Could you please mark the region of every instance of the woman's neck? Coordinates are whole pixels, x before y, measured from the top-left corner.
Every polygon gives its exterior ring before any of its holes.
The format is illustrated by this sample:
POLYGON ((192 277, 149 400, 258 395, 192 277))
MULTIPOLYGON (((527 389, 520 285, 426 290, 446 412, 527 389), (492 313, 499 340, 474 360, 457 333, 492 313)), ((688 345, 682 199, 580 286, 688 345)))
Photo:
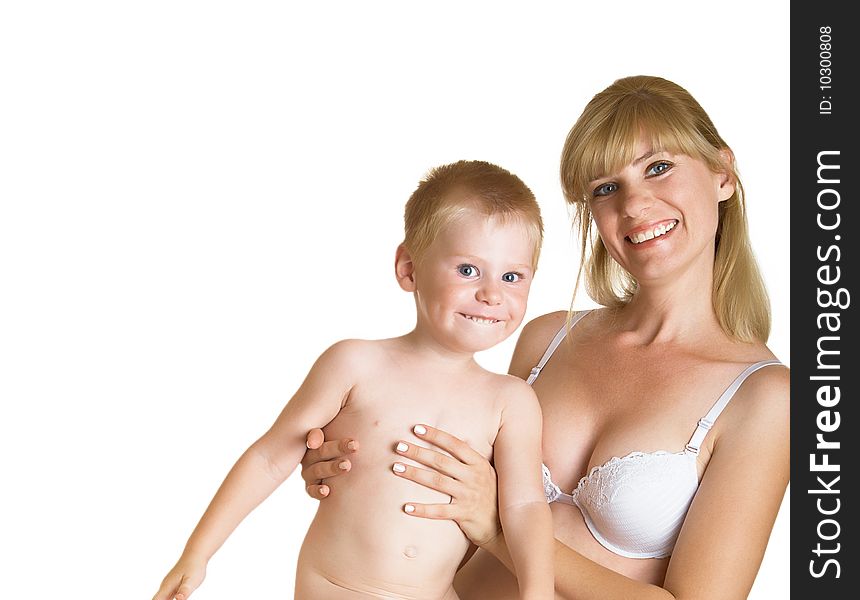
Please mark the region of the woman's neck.
POLYGON ((703 253, 684 267, 650 280, 640 280, 633 298, 624 306, 617 311, 613 320, 618 331, 633 345, 648 345, 656 343, 674 343, 694 345, 729 339, 720 326, 713 304, 713 253, 703 253))
POLYGON ((656 343, 701 343, 719 337, 725 337, 713 306, 711 279, 706 281, 700 280, 683 280, 662 284, 641 284, 629 303, 617 311, 615 321, 619 330, 630 334, 631 343, 645 345, 656 343))

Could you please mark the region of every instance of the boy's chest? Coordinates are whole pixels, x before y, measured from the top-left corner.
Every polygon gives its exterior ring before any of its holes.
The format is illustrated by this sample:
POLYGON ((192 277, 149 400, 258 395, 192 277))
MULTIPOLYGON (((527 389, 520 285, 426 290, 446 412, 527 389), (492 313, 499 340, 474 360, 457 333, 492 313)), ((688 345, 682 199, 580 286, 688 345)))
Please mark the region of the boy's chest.
POLYGON ((478 386, 464 385, 447 385, 443 382, 433 382, 417 379, 412 382, 396 378, 383 381, 357 384, 352 390, 344 406, 332 422, 325 427, 326 439, 351 437, 359 440, 363 454, 368 458, 378 454, 390 456, 393 448, 399 441, 429 446, 427 442, 419 440, 411 431, 418 424, 427 425, 444 431, 461 439, 486 458, 492 458, 492 446, 501 422, 501 409, 492 394, 478 386))

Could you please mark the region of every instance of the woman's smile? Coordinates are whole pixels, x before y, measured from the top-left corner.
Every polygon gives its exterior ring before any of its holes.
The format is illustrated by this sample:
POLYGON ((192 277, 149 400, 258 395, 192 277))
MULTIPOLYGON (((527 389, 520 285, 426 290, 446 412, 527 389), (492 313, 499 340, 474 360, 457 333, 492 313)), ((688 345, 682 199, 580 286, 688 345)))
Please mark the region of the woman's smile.
POLYGON ((649 225, 645 227, 640 227, 629 233, 624 237, 627 241, 637 246, 646 242, 652 240, 665 236, 680 222, 676 219, 669 219, 671 220, 661 222, 656 225, 649 225))

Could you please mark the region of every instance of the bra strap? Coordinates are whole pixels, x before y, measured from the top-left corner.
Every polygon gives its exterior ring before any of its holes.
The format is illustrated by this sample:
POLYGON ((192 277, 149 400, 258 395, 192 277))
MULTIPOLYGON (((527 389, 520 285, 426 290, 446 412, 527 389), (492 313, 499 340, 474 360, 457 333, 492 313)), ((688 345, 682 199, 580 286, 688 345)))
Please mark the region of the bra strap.
POLYGON ((590 312, 590 310, 577 312, 569 322, 566 320, 553 339, 550 343, 538 364, 532 369, 527 379, 527 384, 532 385, 542 370, 570 329, 576 325, 580 319, 590 312))
POLYGON ((781 361, 774 359, 771 359, 757 362, 749 366, 742 372, 735 379, 722 394, 715 403, 705 417, 701 418, 698 422, 697 427, 685 449, 687 453, 698 454, 702 443, 708 432, 712 427, 716 420, 732 398, 736 392, 749 375, 762 368, 771 365, 781 365, 781 361))

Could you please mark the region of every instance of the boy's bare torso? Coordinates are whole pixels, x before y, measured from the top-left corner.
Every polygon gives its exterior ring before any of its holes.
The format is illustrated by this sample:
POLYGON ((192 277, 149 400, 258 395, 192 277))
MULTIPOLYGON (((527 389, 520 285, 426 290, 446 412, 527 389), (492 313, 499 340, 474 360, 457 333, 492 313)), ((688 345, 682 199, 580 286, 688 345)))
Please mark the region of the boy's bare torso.
POLYGON ((306 536, 298 561, 296 589, 297 600, 321 599, 334 600, 372 597, 447 600, 458 598, 450 584, 470 543, 453 521, 414 518, 402 512, 405 503, 448 503, 450 497, 391 474, 394 462, 410 462, 393 451, 398 441, 423 444, 412 433, 412 426, 423 423, 446 430, 465 441, 488 459, 501 422, 503 405, 500 392, 508 377, 485 371, 476 364, 446 365, 430 359, 422 359, 403 349, 398 339, 357 343, 355 383, 339 414, 324 428, 326 439, 354 438, 360 440, 361 450, 350 458, 354 464, 350 472, 326 482, 331 488, 330 496, 320 506, 306 536))

